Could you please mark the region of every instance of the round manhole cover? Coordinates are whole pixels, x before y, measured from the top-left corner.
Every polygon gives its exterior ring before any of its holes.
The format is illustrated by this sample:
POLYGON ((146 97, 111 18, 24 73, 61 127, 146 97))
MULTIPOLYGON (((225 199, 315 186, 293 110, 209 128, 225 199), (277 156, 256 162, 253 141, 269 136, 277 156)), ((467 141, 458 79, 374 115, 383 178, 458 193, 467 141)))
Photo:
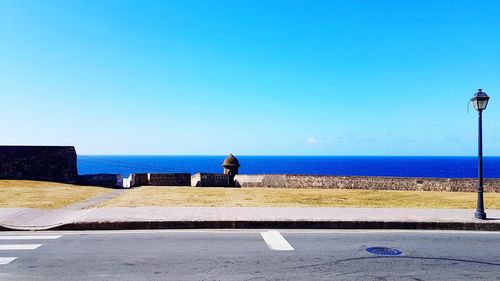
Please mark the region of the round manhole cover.
POLYGON ((366 249, 369 253, 375 254, 381 256, 400 256, 402 253, 403 252, 396 249, 384 247, 371 247, 366 249))

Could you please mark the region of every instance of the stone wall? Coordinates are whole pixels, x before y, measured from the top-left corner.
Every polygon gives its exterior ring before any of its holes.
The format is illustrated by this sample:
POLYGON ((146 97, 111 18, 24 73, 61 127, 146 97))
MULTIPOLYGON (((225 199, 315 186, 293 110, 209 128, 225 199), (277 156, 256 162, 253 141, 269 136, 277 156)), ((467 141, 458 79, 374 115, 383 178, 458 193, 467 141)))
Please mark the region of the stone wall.
MULTIPOLYGON (((343 189, 393 190, 433 191, 452 191, 475 192, 477 184, 477 179, 439 178, 411 178, 389 177, 373 177, 351 176, 327 176, 305 175, 286 175, 237 175, 235 178, 237 186, 246 187, 295 188, 320 188, 343 189)), ((485 192, 500 192, 500 179, 485 179, 484 184, 485 192)))
POLYGON ((230 179, 229 175, 225 174, 205 173, 197 173, 191 177, 191 186, 200 187, 230 187, 230 179))
POLYGON ((129 188, 133 187, 140 186, 148 185, 148 174, 146 173, 133 173, 135 174, 131 174, 127 177, 124 177, 123 180, 123 188, 129 188))
POLYGON ((121 188, 124 187, 123 180, 123 176, 120 174, 88 174, 86 175, 79 175, 78 178, 78 184, 83 185, 97 186, 112 187, 117 187, 121 188))
POLYGON ((190 186, 191 184, 191 174, 189 173, 178 173, 160 174, 150 173, 152 174, 148 174, 148 185, 155 186, 190 186))
POLYGON ((168 174, 148 173, 135 173, 128 176, 130 177, 123 178, 123 188, 128 188, 142 186, 191 186, 191 174, 187 173, 172 173, 168 174))
POLYGON ((33 180, 50 181, 66 183, 77 183, 77 164, 75 147, 69 146, 0 146, 0 179, 14 179, 33 180))
POLYGON ((137 174, 132 174, 129 176, 130 180, 130 187, 141 186, 149 185, 149 177, 147 173, 135 173, 137 174))

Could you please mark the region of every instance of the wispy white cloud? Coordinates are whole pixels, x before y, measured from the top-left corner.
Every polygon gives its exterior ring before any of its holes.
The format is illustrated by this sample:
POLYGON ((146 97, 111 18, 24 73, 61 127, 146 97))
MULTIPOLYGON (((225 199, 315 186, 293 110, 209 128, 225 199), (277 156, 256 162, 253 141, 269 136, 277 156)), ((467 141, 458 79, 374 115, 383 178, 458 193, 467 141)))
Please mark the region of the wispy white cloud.
POLYGON ((309 137, 305 140, 306 145, 307 144, 316 144, 318 143, 318 139, 316 137, 312 136, 311 136, 309 137))

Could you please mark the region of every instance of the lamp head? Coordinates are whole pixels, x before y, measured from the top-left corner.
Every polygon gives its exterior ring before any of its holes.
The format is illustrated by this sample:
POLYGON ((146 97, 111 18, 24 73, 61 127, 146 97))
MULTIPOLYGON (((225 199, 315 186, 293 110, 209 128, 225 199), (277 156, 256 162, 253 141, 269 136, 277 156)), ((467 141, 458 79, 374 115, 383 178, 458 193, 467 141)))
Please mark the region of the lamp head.
POLYGON ((483 89, 478 89, 478 92, 472 97, 470 101, 471 101, 473 106, 477 111, 481 111, 486 109, 489 100, 489 96, 486 93, 481 90, 483 89))

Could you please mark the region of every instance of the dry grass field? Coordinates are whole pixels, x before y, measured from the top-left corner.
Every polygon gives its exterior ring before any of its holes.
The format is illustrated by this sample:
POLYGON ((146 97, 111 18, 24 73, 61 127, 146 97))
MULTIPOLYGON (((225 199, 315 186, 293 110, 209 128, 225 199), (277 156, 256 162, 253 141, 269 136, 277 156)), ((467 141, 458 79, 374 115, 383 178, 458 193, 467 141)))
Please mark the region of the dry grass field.
POLYGON ((87 186, 81 186, 49 182, 18 180, 0 180, 0 208, 11 207, 23 207, 32 208, 51 209, 64 207, 71 204, 97 196, 112 192, 112 190, 107 188, 87 186))
MULTIPOLYGON (((354 207, 407 208, 475 208, 476 200, 476 193, 454 192, 385 191, 334 189, 296 189, 274 188, 203 188, 181 187, 157 187, 149 186, 129 190, 117 197, 102 203, 97 206, 130 207, 151 206, 164 207, 168 206, 243 207, 354 207)), ((0 207, 23 207, 49 209, 59 208, 97 196, 112 192, 112 189, 47 182, 16 180, 0 180, 0 207)), ((500 193, 485 193, 486 208, 500 209, 500 193)))
MULTIPOLYGON (((132 189, 117 197, 101 204, 100 206, 133 207, 146 206, 186 206, 231 207, 350 207, 411 208, 475 208, 476 193, 452 192, 387 191, 356 190, 336 189, 306 189, 262 188, 214 188, 166 187, 142 187, 136 189, 132 189)), ((500 193, 485 193, 485 200, 487 208, 500 209, 500 193)))

